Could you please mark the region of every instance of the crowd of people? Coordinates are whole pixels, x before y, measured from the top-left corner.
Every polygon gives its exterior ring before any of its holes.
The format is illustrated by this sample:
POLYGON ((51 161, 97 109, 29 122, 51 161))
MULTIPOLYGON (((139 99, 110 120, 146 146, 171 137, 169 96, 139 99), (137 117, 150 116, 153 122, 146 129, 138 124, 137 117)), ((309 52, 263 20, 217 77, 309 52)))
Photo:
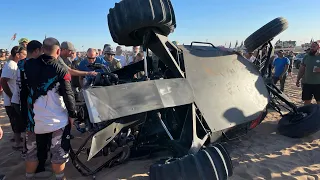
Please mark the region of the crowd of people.
MULTIPOLYGON (((139 46, 134 46, 131 53, 124 53, 121 46, 117 46, 115 51, 109 44, 104 45, 103 50, 99 49, 89 48, 85 55, 77 52, 72 43, 67 41, 60 43, 56 38, 46 38, 42 43, 36 40, 29 41, 27 38, 23 38, 19 41, 19 45, 12 48, 10 52, 2 49, 0 58, 1 66, 1 91, 3 98, 3 104, 10 121, 13 134, 11 141, 13 142, 13 150, 20 151, 26 163, 26 179, 33 179, 36 172, 43 171, 44 164, 49 150, 51 154, 51 159, 52 169, 57 180, 66 179, 64 175, 65 163, 68 161, 71 135, 70 131, 76 116, 74 90, 73 85, 78 84, 82 87, 101 71, 89 68, 87 64, 96 63, 105 65, 111 72, 122 68, 130 64, 143 60, 143 52, 141 52, 139 46)), ((0 139, 2 138, 3 132, 0 126, 0 139)), ((0 174, 0 180, 6 176, 0 174)))

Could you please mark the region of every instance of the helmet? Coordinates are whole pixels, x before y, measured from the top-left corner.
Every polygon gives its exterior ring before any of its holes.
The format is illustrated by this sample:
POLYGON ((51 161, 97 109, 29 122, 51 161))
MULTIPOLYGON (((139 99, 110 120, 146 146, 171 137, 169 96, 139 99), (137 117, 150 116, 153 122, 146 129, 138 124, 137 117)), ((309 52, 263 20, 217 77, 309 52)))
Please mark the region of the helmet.
POLYGON ((21 38, 18 42, 20 43, 18 44, 25 42, 29 43, 28 42, 30 41, 26 38, 21 38))

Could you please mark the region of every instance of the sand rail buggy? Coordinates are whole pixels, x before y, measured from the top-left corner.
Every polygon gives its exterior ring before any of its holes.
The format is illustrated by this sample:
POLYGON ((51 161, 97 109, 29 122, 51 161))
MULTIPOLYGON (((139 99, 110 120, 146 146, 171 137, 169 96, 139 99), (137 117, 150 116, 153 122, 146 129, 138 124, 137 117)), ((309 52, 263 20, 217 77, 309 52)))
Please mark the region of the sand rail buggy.
MULTIPOLYGON (((150 180, 175 179, 193 180, 198 179, 226 179, 233 174, 232 162, 227 151, 220 142, 231 140, 242 136, 262 122, 267 113, 267 105, 277 109, 273 96, 280 98, 284 97, 273 84, 267 81, 271 74, 270 65, 270 58, 273 48, 270 42, 273 38, 287 28, 287 22, 282 18, 275 19, 250 36, 244 43, 249 51, 259 49, 259 63, 252 64, 241 55, 234 51, 221 50, 210 43, 200 42, 193 42, 189 45, 177 46, 170 42, 167 37, 176 27, 175 14, 170 0, 123 0, 115 5, 108 14, 108 22, 110 33, 115 43, 128 46, 142 45, 145 55, 144 60, 127 66, 119 70, 112 72, 106 70, 93 81, 90 87, 82 90, 84 100, 77 103, 80 111, 77 128, 87 135, 83 143, 76 151, 71 150, 71 158, 72 162, 79 172, 85 176, 94 175, 105 167, 112 167, 133 158, 149 155, 157 151, 167 151, 169 158, 161 160, 150 167, 150 180), (144 71, 145 76, 140 79, 134 78, 134 74, 144 71), (149 49, 159 58, 156 60, 147 55, 149 49), (86 125, 84 130, 79 127, 81 123, 86 125)), ((93 64, 91 68, 104 68, 98 64, 93 64)), ((296 109, 294 105, 288 101, 289 105, 296 109)))

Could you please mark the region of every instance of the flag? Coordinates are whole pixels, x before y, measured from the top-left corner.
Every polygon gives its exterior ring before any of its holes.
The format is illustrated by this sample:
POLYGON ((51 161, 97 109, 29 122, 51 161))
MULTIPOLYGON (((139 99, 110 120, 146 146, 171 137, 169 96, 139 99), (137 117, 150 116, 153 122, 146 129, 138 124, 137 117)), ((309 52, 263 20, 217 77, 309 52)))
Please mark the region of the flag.
POLYGON ((16 33, 12 36, 11 40, 14 41, 16 39, 17 33, 16 33))
POLYGON ((234 48, 237 48, 238 44, 238 40, 237 40, 234 48))
POLYGON ((242 40, 240 47, 241 49, 243 46, 243 42, 242 40))

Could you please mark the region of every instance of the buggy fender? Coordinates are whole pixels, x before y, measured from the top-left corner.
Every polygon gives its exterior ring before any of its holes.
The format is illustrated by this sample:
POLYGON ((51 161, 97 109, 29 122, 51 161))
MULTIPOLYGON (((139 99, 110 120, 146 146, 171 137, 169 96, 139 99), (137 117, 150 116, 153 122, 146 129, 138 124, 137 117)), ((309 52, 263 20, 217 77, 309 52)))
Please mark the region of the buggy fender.
POLYGON ((194 103, 194 95, 191 86, 185 78, 177 78, 175 79, 171 79, 155 80, 131 83, 117 85, 104 87, 94 87, 83 91, 84 96, 91 123, 99 123, 105 121, 149 111, 165 108, 194 103))
POLYGON ((186 77, 194 92, 195 103, 199 109, 210 128, 214 132, 229 128, 239 124, 245 123, 253 120, 259 117, 266 107, 268 103, 268 99, 269 95, 263 79, 258 71, 253 64, 248 61, 242 56, 229 51, 223 51, 214 47, 200 46, 185 46, 178 46, 183 51, 186 77))

